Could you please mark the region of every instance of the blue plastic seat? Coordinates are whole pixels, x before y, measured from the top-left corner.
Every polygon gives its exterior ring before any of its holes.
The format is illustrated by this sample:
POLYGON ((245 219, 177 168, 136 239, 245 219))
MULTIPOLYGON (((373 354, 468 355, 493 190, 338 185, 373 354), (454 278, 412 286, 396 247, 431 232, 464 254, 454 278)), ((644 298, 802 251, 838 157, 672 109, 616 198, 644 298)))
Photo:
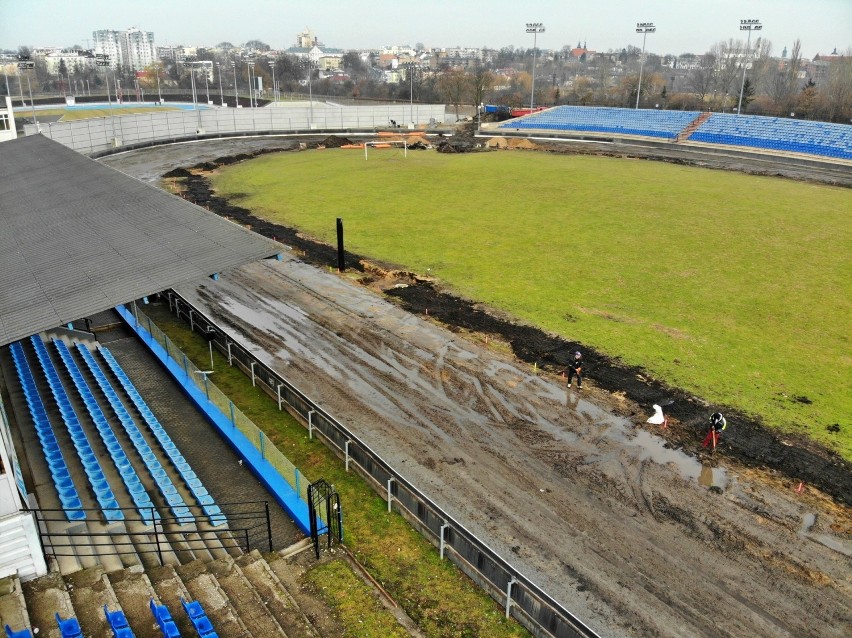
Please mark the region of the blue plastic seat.
POLYGON ((83 634, 79 623, 75 617, 71 617, 63 620, 57 611, 55 615, 56 620, 61 633, 61 638, 83 638, 83 634))
POLYGON ((5 627, 6 638, 32 638, 32 635, 29 629, 26 628, 21 630, 13 631, 7 623, 5 627))
POLYGON ((176 625, 174 622, 168 609, 165 605, 157 605, 152 598, 149 603, 149 607, 164 637, 165 638, 179 638, 180 634, 176 625))

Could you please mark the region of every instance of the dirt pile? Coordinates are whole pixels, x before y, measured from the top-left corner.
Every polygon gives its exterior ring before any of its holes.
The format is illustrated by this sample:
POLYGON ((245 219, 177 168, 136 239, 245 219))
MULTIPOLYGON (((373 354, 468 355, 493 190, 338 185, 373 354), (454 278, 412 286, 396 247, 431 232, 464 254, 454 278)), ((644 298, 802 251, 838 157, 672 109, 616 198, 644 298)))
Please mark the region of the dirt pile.
POLYGON ((352 141, 344 137, 332 135, 327 137, 323 140, 309 146, 312 148, 340 148, 344 146, 353 145, 352 141))

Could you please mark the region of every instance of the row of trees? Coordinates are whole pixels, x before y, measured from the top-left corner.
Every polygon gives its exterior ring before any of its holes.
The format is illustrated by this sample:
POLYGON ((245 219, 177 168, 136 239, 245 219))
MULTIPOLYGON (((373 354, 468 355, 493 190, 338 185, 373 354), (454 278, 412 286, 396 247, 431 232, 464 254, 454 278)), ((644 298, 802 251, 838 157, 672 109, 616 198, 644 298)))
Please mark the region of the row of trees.
MULTIPOLYGON (((253 73, 263 79, 264 87, 271 90, 273 75, 281 92, 303 92, 310 76, 315 94, 361 98, 447 102, 457 109, 464 104, 494 103, 516 106, 529 104, 534 54, 537 58, 535 104, 542 105, 560 104, 630 106, 636 102, 642 51, 633 46, 617 51, 574 58, 567 47, 553 56, 542 56, 540 51, 508 47, 499 51, 491 64, 479 63, 453 65, 450 61, 437 70, 417 68, 403 70, 401 82, 385 83, 373 56, 364 59, 356 52, 348 52, 343 59, 344 77, 321 78, 305 59, 289 55, 255 55, 253 73)), ((642 107, 676 109, 734 111, 738 103, 744 63, 748 65, 742 99, 743 111, 748 112, 849 122, 852 118, 852 49, 818 69, 823 73, 809 78, 798 41, 784 58, 774 57, 771 42, 759 38, 748 52, 744 42, 732 39, 718 43, 701 56, 680 56, 687 68, 668 68, 659 56, 648 53, 644 62, 640 101, 642 107)), ((32 77, 34 91, 104 91, 104 69, 78 63, 69 68, 61 64, 58 76, 49 74, 43 60, 36 57, 32 77)), ((201 80, 201 69, 172 60, 159 60, 138 77, 131 69, 117 69, 109 72, 126 92, 138 82, 148 94, 157 88, 157 78, 164 89, 189 90, 193 68, 201 80)), ((236 81, 244 93, 248 86, 249 68, 245 59, 235 55, 231 43, 222 42, 215 50, 199 51, 198 59, 213 62, 213 93, 217 93, 220 80, 225 94, 233 94, 235 77, 232 62, 236 61, 236 81)), ((251 41, 254 52, 268 51, 270 47, 261 41, 251 41)))

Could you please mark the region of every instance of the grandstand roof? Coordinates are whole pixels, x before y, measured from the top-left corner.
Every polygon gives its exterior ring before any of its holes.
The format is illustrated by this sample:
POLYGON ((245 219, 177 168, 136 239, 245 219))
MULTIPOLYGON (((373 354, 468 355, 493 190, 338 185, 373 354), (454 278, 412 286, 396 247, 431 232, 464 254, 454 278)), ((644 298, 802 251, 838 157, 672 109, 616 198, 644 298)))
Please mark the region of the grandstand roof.
POLYGON ((73 321, 120 304, 279 253, 280 245, 181 199, 99 163, 39 134, 0 144, 0 345, 73 321))

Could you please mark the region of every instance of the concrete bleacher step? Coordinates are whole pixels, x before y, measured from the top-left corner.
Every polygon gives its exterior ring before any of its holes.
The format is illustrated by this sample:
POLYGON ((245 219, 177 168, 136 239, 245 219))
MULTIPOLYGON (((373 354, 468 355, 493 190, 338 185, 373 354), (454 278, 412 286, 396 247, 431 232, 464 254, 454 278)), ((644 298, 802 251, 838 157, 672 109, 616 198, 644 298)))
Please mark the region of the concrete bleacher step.
POLYGON ((190 599, 191 597, 184 583, 172 564, 167 564, 160 567, 148 569, 146 573, 160 603, 166 605, 172 613, 172 617, 183 635, 192 635, 192 626, 186 615, 178 612, 181 608, 180 598, 190 599))
POLYGON ((199 561, 187 569, 181 568, 184 575, 179 574, 173 566, 168 565, 148 571, 149 578, 161 602, 168 606, 179 628, 184 635, 194 635, 191 623, 181 607, 180 598, 188 600, 198 600, 202 605, 219 636, 250 637, 251 635, 237 615, 228 598, 214 577, 205 571, 203 564, 199 561))
POLYGON ((0 628, 8 624, 15 631, 30 627, 30 620, 20 581, 17 576, 10 576, 0 580, 0 628))
POLYGON ((136 638, 163 638, 153 618, 149 608, 150 598, 159 599, 148 577, 138 565, 116 572, 107 575, 120 605, 136 638))
POLYGON ((118 610, 119 605, 116 595, 108 578, 103 569, 99 566, 94 568, 82 570, 64 578, 66 585, 74 610, 74 614, 78 620, 85 636, 109 636, 111 632, 102 608, 107 605, 110 611, 118 610))
POLYGON ((264 557, 257 550, 253 551, 240 557, 236 561, 246 579, 250 582, 266 607, 286 631, 289 638, 319 638, 320 634, 301 610, 296 602, 264 557))
POLYGON ((222 588, 226 593, 237 610, 240 618, 254 636, 288 636, 254 586, 243 573, 239 565, 232 558, 228 557, 211 562, 207 566, 208 571, 215 576, 222 588))
POLYGON ((198 561, 176 568, 178 572, 194 600, 198 600, 204 608, 214 627, 220 635, 230 635, 260 638, 262 636, 281 636, 277 623, 269 617, 266 623, 257 620, 258 612, 256 606, 262 604, 233 585, 232 579, 224 584, 214 570, 227 577, 230 570, 221 568, 219 561, 227 560, 233 563, 231 558, 207 563, 198 561), (233 598, 235 590, 239 597, 233 598))
POLYGON ((74 615, 74 608, 62 576, 57 570, 40 578, 23 583, 22 587, 33 630, 38 629, 38 638, 62 638, 54 615, 58 612, 63 619, 74 615))

